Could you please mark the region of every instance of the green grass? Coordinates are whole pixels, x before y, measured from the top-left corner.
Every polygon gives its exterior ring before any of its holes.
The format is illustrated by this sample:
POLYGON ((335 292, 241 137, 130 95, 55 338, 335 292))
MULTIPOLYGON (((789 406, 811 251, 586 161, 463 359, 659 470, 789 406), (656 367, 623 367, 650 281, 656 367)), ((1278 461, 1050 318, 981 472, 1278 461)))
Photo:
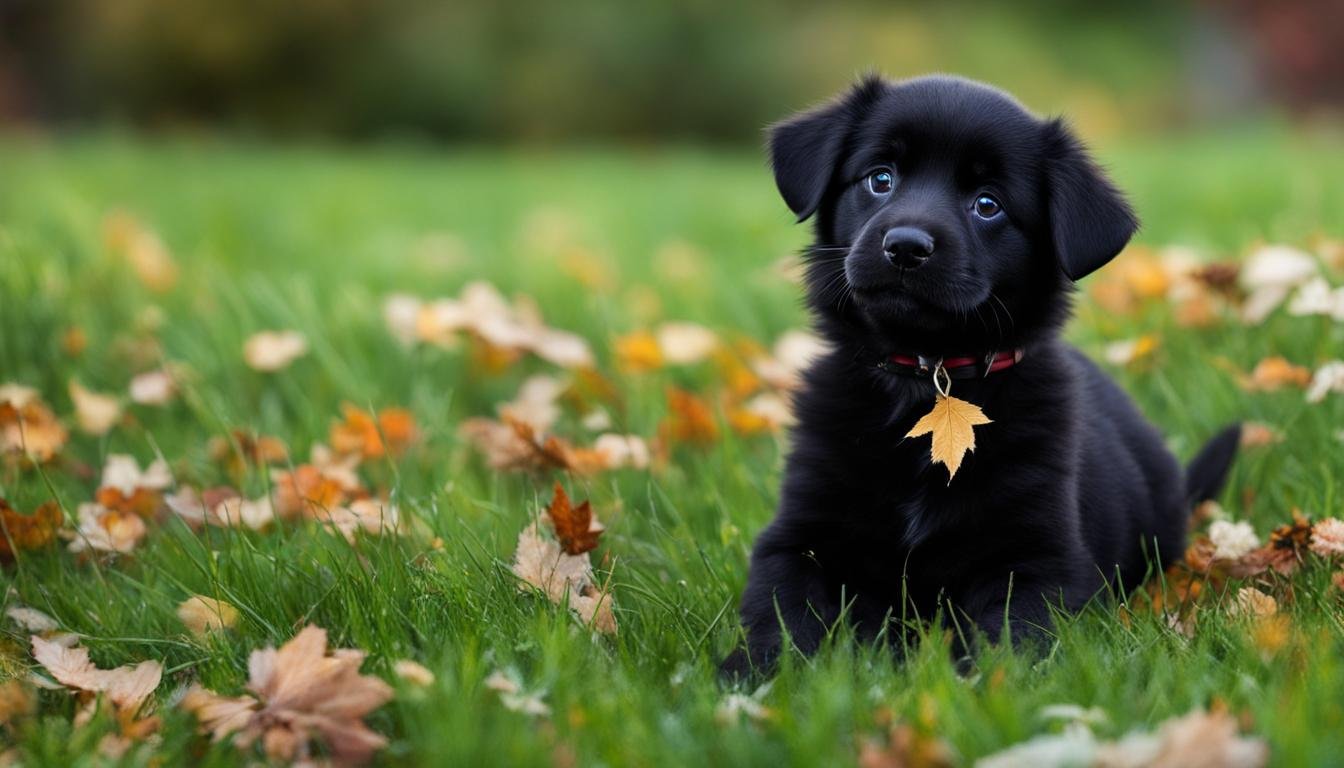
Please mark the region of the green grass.
MULTIPOLYGON (((241 689, 251 649, 284 641, 306 621, 328 628, 335 645, 368 650, 367 670, 390 679, 393 660, 415 657, 438 675, 429 690, 404 689, 370 721, 393 741, 379 759, 392 763, 547 765, 571 755, 582 765, 838 765, 853 761, 857 738, 878 732, 885 711, 944 736, 966 763, 1044 730, 1038 709, 1062 701, 1105 708, 1111 737, 1217 700, 1248 716, 1281 765, 1327 764, 1344 752, 1344 612, 1323 565, 1294 578, 1293 639, 1279 654, 1262 655, 1245 623, 1208 610, 1188 642, 1149 616, 1123 626, 1113 605, 1098 605, 1062 624, 1045 658, 987 648, 973 676, 959 677, 939 643, 927 642, 902 665, 838 637, 816 659, 788 659, 762 700, 773 714, 765 722, 723 726, 713 716, 725 693, 714 666, 740 637, 735 614, 752 538, 773 513, 784 440, 727 437, 710 448, 676 447, 667 469, 565 480, 575 495, 590 498, 609 529, 598 552, 613 583, 621 630, 615 637, 593 636, 561 609, 519 592, 507 566, 517 534, 549 495, 551 478, 491 474, 454 434, 461 419, 488 414, 544 363, 528 359, 500 375, 481 375, 464 353, 397 347, 382 324, 381 299, 392 290, 445 297, 478 277, 536 298, 549 323, 587 336, 624 397, 620 428, 652 436, 668 382, 711 392, 717 377, 710 366, 625 376, 611 362, 612 337, 659 319, 684 319, 764 342, 806 322, 796 291, 771 265, 803 243, 758 156, 690 151, 540 152, 288 149, 203 142, 150 145, 122 139, 9 139, 0 142, 0 379, 38 387, 61 415, 71 414, 66 381, 121 392, 136 368, 133 339, 158 338, 163 358, 188 364, 196 375, 180 401, 165 409, 131 407, 134 420, 101 439, 74 436, 65 461, 41 472, 0 469, 0 495, 24 510, 55 497, 72 513, 97 482, 79 471, 113 452, 168 456, 179 479, 208 486, 229 480, 206 456, 205 441, 237 426, 284 438, 298 457, 325 435, 342 402, 412 408, 427 437, 405 457, 361 470, 445 544, 430 550, 425 536, 345 541, 313 528, 286 526, 265 535, 216 530, 196 535, 175 520, 157 524, 134 557, 82 562, 62 548, 28 554, 0 570, 0 606, 20 602, 51 613, 106 665, 161 658, 168 670, 159 701, 194 680, 229 694, 241 689), (152 295, 102 246, 101 218, 114 207, 132 211, 162 234, 183 269, 173 292, 152 295), (313 352, 278 375, 254 373, 240 359, 243 339, 263 328, 300 328, 313 352), (193 592, 219 596, 243 610, 238 628, 204 643, 190 639, 175 616, 176 604, 193 592), (555 237, 537 234, 538 210, 572 230, 571 240, 603 266, 609 288, 587 288, 567 272, 555 237), (512 669, 554 709, 545 723, 505 709, 482 682, 495 669, 512 669), (700 258, 669 265, 658 249, 671 240, 692 244, 700 258), (88 351, 71 359, 59 342, 70 325, 88 333, 88 351)), ((1123 319, 1095 311, 1085 303, 1069 334, 1093 354, 1104 341, 1157 332, 1164 342, 1151 368, 1115 373, 1185 458, 1219 425, 1243 418, 1275 424, 1289 439, 1241 456, 1223 502, 1266 534, 1296 507, 1315 515, 1344 514, 1344 397, 1308 407, 1299 391, 1247 395, 1214 359, 1224 357, 1245 369, 1270 352, 1312 366, 1344 350, 1344 324, 1278 314, 1261 327, 1178 328, 1160 306, 1123 319)), ((1133 143, 1102 153, 1144 217, 1144 243, 1191 243, 1228 258, 1258 239, 1303 242, 1315 232, 1344 235, 1344 156, 1337 138, 1270 131, 1133 143)), ((72 728, 73 702, 62 692, 42 692, 38 716, 1 733, 31 765, 86 765, 109 721, 72 728)), ((237 753, 196 736, 191 718, 164 705, 162 764, 233 764, 237 753)), ((26 636, 6 621, 0 634, 5 670, 27 663, 26 636)), ((254 473, 244 487, 258 494, 266 481, 254 473)))

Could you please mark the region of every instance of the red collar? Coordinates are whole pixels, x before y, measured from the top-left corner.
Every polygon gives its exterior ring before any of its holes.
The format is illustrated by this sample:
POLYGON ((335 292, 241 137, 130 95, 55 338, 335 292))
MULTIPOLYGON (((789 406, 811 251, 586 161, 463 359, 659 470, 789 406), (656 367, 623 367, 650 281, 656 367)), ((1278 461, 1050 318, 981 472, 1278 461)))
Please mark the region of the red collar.
POLYGON ((892 354, 888 359, 879 365, 883 370, 919 377, 930 377, 940 363, 950 377, 956 379, 982 378, 990 374, 1012 367, 1023 359, 1024 351, 1021 347, 1012 350, 992 352, 980 358, 968 356, 936 358, 919 355, 892 354))

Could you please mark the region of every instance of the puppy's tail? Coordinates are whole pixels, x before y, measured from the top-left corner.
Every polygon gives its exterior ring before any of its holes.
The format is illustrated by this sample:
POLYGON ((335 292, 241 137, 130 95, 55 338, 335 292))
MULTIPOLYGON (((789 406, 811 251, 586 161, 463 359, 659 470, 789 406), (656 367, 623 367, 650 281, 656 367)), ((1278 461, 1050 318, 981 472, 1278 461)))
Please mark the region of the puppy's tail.
POLYGON ((1186 472, 1187 500, 1191 505, 1216 498, 1222 489, 1239 445, 1241 434, 1241 424, 1235 424, 1225 428, 1211 439, 1205 445, 1191 461, 1186 472))

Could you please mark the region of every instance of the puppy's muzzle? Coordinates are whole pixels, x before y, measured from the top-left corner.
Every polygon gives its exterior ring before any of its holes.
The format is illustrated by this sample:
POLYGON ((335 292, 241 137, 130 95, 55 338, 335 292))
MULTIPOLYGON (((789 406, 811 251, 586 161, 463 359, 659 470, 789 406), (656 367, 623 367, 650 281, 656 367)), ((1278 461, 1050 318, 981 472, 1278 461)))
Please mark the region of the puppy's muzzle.
POLYGON ((931 234, 922 229, 914 227, 903 226, 893 228, 887 231, 883 239, 883 250, 889 262, 895 266, 907 269, 921 266, 934 252, 935 241, 931 234))

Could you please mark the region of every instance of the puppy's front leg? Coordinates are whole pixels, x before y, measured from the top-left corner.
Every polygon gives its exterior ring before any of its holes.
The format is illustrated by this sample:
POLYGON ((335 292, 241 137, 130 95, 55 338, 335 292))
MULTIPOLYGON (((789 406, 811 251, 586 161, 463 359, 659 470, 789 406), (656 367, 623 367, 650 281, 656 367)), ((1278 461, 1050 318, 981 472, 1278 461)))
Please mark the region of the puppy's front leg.
POLYGON ((823 564, 818 555, 819 543, 814 535, 805 535, 805 531, 778 518, 759 538, 753 551, 748 580, 743 599, 741 614, 747 637, 747 649, 738 649, 723 662, 721 669, 727 675, 742 677, 754 670, 769 672, 778 659, 786 632, 794 645, 806 655, 816 651, 829 628, 839 616, 839 598, 827 589, 823 564))
POLYGON ((1086 570, 1071 564, 1037 564, 975 584, 956 600, 954 608, 970 618, 976 631, 982 632, 991 641, 999 640, 1006 627, 1012 645, 1042 640, 1052 624, 1051 606, 1073 612, 1079 610, 1100 585, 1099 579, 1089 578, 1086 570))

